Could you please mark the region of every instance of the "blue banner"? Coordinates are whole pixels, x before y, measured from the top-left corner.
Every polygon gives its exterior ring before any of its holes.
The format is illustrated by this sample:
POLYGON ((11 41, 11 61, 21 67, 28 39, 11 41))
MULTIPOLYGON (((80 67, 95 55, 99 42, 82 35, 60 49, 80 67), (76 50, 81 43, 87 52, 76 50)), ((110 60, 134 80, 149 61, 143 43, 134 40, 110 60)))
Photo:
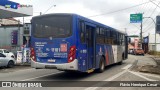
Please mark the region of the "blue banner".
POLYGON ((3 7, 8 8, 17 9, 19 5, 19 3, 14 2, 7 0, 0 0, 0 6, 5 6, 3 7))

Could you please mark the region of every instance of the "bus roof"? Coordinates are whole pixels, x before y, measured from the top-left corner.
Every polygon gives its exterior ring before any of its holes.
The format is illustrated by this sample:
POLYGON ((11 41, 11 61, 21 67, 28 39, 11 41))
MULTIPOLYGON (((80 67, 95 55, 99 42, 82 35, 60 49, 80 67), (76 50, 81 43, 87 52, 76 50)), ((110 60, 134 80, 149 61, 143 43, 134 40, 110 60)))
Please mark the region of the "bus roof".
POLYGON ((86 17, 76 14, 72 13, 53 13, 49 14, 46 14, 33 17, 32 19, 36 18, 45 17, 51 16, 54 15, 68 15, 75 16, 81 19, 86 20, 91 23, 96 24, 100 25, 99 26, 108 28, 114 30, 112 31, 116 31, 120 33, 125 34, 125 32, 121 31, 106 25, 98 22, 90 19, 86 17))

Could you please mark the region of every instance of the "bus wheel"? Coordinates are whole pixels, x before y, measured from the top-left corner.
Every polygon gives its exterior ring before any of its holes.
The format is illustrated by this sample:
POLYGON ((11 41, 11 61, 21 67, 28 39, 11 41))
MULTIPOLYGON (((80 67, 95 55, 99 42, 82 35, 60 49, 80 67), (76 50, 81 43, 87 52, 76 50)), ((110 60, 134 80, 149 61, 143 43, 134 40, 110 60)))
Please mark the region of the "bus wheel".
POLYGON ((101 73, 105 70, 105 64, 103 56, 100 61, 98 72, 101 73))
POLYGON ((118 65, 122 65, 123 61, 119 61, 121 62, 118 62, 118 65))

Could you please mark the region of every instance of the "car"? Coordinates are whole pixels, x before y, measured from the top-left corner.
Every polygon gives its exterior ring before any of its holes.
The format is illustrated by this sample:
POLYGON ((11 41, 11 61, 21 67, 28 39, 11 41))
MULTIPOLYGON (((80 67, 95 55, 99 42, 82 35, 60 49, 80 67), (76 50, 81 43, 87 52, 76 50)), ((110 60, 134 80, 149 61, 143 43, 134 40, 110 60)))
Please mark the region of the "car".
POLYGON ((144 57, 144 50, 139 48, 140 49, 133 49, 133 54, 136 55, 143 55, 144 57))
POLYGON ((16 60, 13 58, 9 56, 3 55, 5 54, 0 53, 0 67, 7 67, 11 68, 14 67, 16 60))
POLYGON ((15 58, 15 55, 11 52, 10 52, 6 49, 0 49, 0 53, 4 54, 5 55, 10 57, 15 58))
POLYGON ((128 54, 132 54, 133 53, 133 49, 129 49, 128 52, 128 54))

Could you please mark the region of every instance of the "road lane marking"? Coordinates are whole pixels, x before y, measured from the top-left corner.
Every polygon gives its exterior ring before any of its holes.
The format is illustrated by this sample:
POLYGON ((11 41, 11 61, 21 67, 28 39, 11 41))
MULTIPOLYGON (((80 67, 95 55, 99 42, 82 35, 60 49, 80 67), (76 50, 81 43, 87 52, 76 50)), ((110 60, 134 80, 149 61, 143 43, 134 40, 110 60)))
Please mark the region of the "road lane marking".
POLYGON ((153 77, 158 78, 160 79, 160 76, 158 75, 146 73, 136 72, 142 75, 153 77))
MULTIPOLYGON (((117 78, 128 71, 128 69, 125 70, 111 77, 104 80, 102 81, 111 81, 117 78)), ((101 87, 89 87, 84 90, 95 90, 101 87)), ((99 84, 95 84, 94 86, 103 86, 103 84, 97 83, 99 84)))
POLYGON ((158 80, 151 79, 139 74, 139 73, 131 71, 128 71, 131 73, 144 79, 148 81, 156 81, 158 80))
POLYGON ((127 65, 121 69, 125 69, 125 70, 130 68, 132 65, 133 64, 129 64, 127 65))
POLYGON ((109 78, 104 80, 105 81, 111 81, 117 78, 128 71, 129 70, 125 70, 109 78))
POLYGON ((19 81, 27 81, 39 78, 48 76, 56 74, 63 72, 64 71, 58 71, 60 72, 52 73, 48 74, 36 77, 27 79, 21 80, 19 81))

